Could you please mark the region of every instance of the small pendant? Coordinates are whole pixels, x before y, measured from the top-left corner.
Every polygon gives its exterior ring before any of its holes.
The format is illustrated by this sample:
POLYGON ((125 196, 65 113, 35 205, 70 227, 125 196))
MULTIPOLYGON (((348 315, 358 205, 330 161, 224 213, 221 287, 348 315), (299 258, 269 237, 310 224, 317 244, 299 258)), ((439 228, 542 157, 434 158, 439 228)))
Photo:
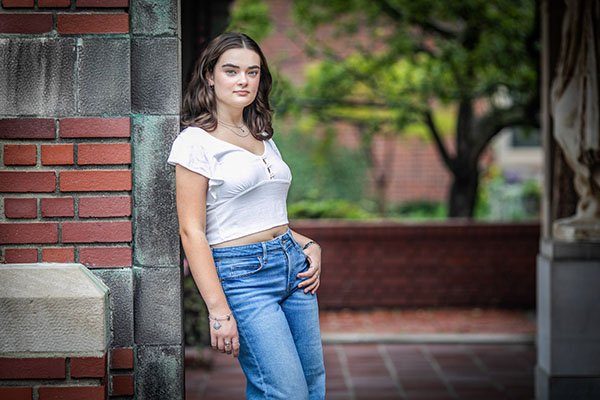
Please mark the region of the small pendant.
POLYGON ((213 329, 218 330, 220 329, 222 325, 221 325, 219 321, 215 321, 213 324, 213 329))

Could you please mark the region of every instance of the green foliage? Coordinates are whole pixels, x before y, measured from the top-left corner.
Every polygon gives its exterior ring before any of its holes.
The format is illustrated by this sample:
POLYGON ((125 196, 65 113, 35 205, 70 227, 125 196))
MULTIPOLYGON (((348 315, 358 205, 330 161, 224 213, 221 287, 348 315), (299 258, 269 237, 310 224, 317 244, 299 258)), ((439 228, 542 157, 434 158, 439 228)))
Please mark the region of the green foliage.
POLYGON ((191 275, 189 275, 183 278, 183 287, 184 295, 183 299, 184 319, 184 324, 185 344, 188 346, 206 346, 210 344, 210 335, 208 323, 208 313, 205 305, 191 275))
POLYGON ((344 219, 368 219, 374 217, 358 205, 345 200, 337 200, 304 200, 292 203, 288 207, 288 216, 291 218, 305 218, 316 219, 321 218, 344 219))
POLYGON ((475 215, 477 219, 501 221, 515 221, 533 219, 539 218, 541 196, 541 192, 539 183, 533 179, 522 181, 507 181, 505 177, 499 173, 497 169, 493 168, 481 181, 479 192, 479 200, 475 215))
POLYGON ((521 99, 534 86, 536 75, 528 43, 533 28, 534 2, 525 0, 500 0, 491 2, 479 0, 466 0, 458 2, 444 2, 429 0, 396 0, 381 2, 366 0, 295 0, 293 4, 296 22, 311 39, 308 46, 319 50, 322 57, 336 55, 327 59, 336 65, 337 76, 314 83, 337 94, 348 93, 340 98, 353 97, 353 92, 337 91, 340 81, 346 87, 357 87, 351 82, 360 82, 373 91, 374 96, 392 107, 396 104, 412 104, 418 109, 419 103, 431 98, 452 102, 467 97, 474 98, 494 95, 500 86, 508 88, 512 99, 521 99), (339 49, 327 48, 321 37, 317 37, 318 27, 324 25, 332 26, 339 38, 354 46, 354 51, 345 49, 349 56, 339 57, 339 49), (360 27, 371 43, 384 44, 369 46, 358 40, 353 40, 349 25, 360 27), (418 97, 415 104, 404 97, 418 97))
POLYGON ((231 10, 230 23, 226 30, 229 31, 236 31, 245 33, 258 42, 267 37, 272 30, 272 23, 269 14, 269 6, 262 0, 237 0, 234 4, 231 10))
MULTIPOLYGON (((523 0, 465 0, 458 2, 446 2, 430 0, 393 0, 381 1, 359 0, 295 0, 293 4, 297 23, 308 38, 306 48, 322 61, 310 69, 303 95, 303 106, 325 123, 343 120, 361 127, 368 136, 410 131, 434 137, 449 171, 454 177, 469 174, 476 175, 477 161, 490 140, 502 127, 536 123, 531 108, 537 93, 537 50, 535 26, 535 2, 523 0), (442 105, 454 106, 455 117, 442 119, 442 125, 436 111, 442 105), (456 142, 453 153, 446 149, 440 136, 453 134, 456 142), (322 26, 333 30, 333 40, 324 40, 322 26)), ((448 209, 451 216, 471 216, 473 204, 468 201, 473 186, 460 184, 465 180, 455 179, 448 209)), ((368 138, 362 142, 368 147, 372 139, 368 138)))
POLYGON ((345 200, 351 202, 360 202, 363 198, 366 181, 367 165, 363 157, 356 151, 338 145, 331 130, 325 132, 322 138, 317 136, 318 127, 310 119, 292 120, 275 120, 275 140, 285 160, 293 171, 293 179, 288 198, 290 204, 304 200, 309 200, 313 201, 329 199, 345 200))
POLYGON ((395 218, 418 220, 441 220, 446 219, 447 212, 447 208, 445 204, 439 202, 427 200, 417 200, 413 201, 409 201, 402 203, 396 207, 393 207, 390 211, 390 217, 395 218))

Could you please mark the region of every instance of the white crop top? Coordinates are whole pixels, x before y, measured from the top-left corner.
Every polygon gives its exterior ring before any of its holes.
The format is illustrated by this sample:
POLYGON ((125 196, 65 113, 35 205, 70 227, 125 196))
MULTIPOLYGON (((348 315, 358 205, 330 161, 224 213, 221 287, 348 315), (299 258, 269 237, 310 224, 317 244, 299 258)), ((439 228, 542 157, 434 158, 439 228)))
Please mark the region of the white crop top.
POLYGON ((172 165, 178 164, 209 179, 209 184, 206 202, 206 237, 210 245, 217 244, 288 223, 286 202, 288 190, 292 179, 290 169, 282 159, 281 155, 272 139, 263 141, 264 151, 263 155, 256 155, 240 147, 217 138, 200 128, 188 127, 181 132, 174 142, 167 162, 172 165))

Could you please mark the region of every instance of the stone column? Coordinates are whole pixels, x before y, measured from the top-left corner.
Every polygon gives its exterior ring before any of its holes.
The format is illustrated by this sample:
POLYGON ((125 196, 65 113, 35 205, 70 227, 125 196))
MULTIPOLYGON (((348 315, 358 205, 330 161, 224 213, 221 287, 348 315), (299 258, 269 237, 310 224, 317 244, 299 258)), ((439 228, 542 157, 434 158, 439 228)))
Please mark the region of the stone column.
POLYGON ((599 7, 591 0, 543 0, 541 4, 542 32, 542 52, 541 109, 545 156, 545 185, 542 239, 537 263, 538 355, 536 370, 536 396, 537 400, 554 399, 577 400, 600 398, 600 245, 594 232, 599 225, 593 202, 581 201, 584 197, 594 193, 596 169, 593 152, 584 150, 584 154, 575 154, 586 146, 569 146, 576 141, 575 135, 580 135, 581 144, 589 143, 589 137, 598 136, 598 132, 584 132, 590 125, 575 123, 565 117, 573 112, 592 111, 598 117, 597 94, 594 101, 584 103, 586 107, 578 107, 573 102, 597 91, 597 81, 598 71, 586 71, 596 76, 596 81, 583 79, 586 84, 571 86, 567 89, 569 99, 560 97, 561 89, 568 88, 568 71, 575 71, 574 76, 584 71, 581 54, 577 56, 577 51, 591 51, 598 55, 598 45, 583 48, 580 40, 571 41, 576 30, 592 29, 582 20, 590 17, 598 20, 599 7), (572 14, 575 9, 583 10, 587 7, 593 12, 577 13, 582 19, 581 23, 572 24, 572 14), (568 194, 573 193, 572 186, 579 195, 576 208, 568 194), (565 170, 570 167, 576 170, 572 182, 563 178, 572 172, 565 170), (573 217, 563 211, 578 209, 573 217), (574 165, 573 160, 580 160, 587 164, 574 165), (582 183, 593 190, 584 190, 582 183))
POLYGON ((134 308, 136 355, 136 399, 184 399, 182 302, 178 228, 175 210, 173 169, 166 164, 170 145, 179 131, 179 117, 181 90, 179 0, 131 0, 131 73, 133 165, 133 200, 134 204, 133 227, 133 260, 135 287, 134 308))

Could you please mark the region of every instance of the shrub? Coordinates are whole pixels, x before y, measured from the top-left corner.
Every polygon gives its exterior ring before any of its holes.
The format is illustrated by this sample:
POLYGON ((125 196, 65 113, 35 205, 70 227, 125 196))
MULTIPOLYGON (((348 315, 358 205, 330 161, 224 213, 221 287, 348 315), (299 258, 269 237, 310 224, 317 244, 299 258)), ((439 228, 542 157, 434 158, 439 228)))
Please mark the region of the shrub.
POLYGON ((304 200, 292 203, 288 207, 288 216, 291 218, 325 218, 348 219, 367 219, 372 217, 368 212, 358 205, 345 200, 324 200, 318 201, 304 200))

